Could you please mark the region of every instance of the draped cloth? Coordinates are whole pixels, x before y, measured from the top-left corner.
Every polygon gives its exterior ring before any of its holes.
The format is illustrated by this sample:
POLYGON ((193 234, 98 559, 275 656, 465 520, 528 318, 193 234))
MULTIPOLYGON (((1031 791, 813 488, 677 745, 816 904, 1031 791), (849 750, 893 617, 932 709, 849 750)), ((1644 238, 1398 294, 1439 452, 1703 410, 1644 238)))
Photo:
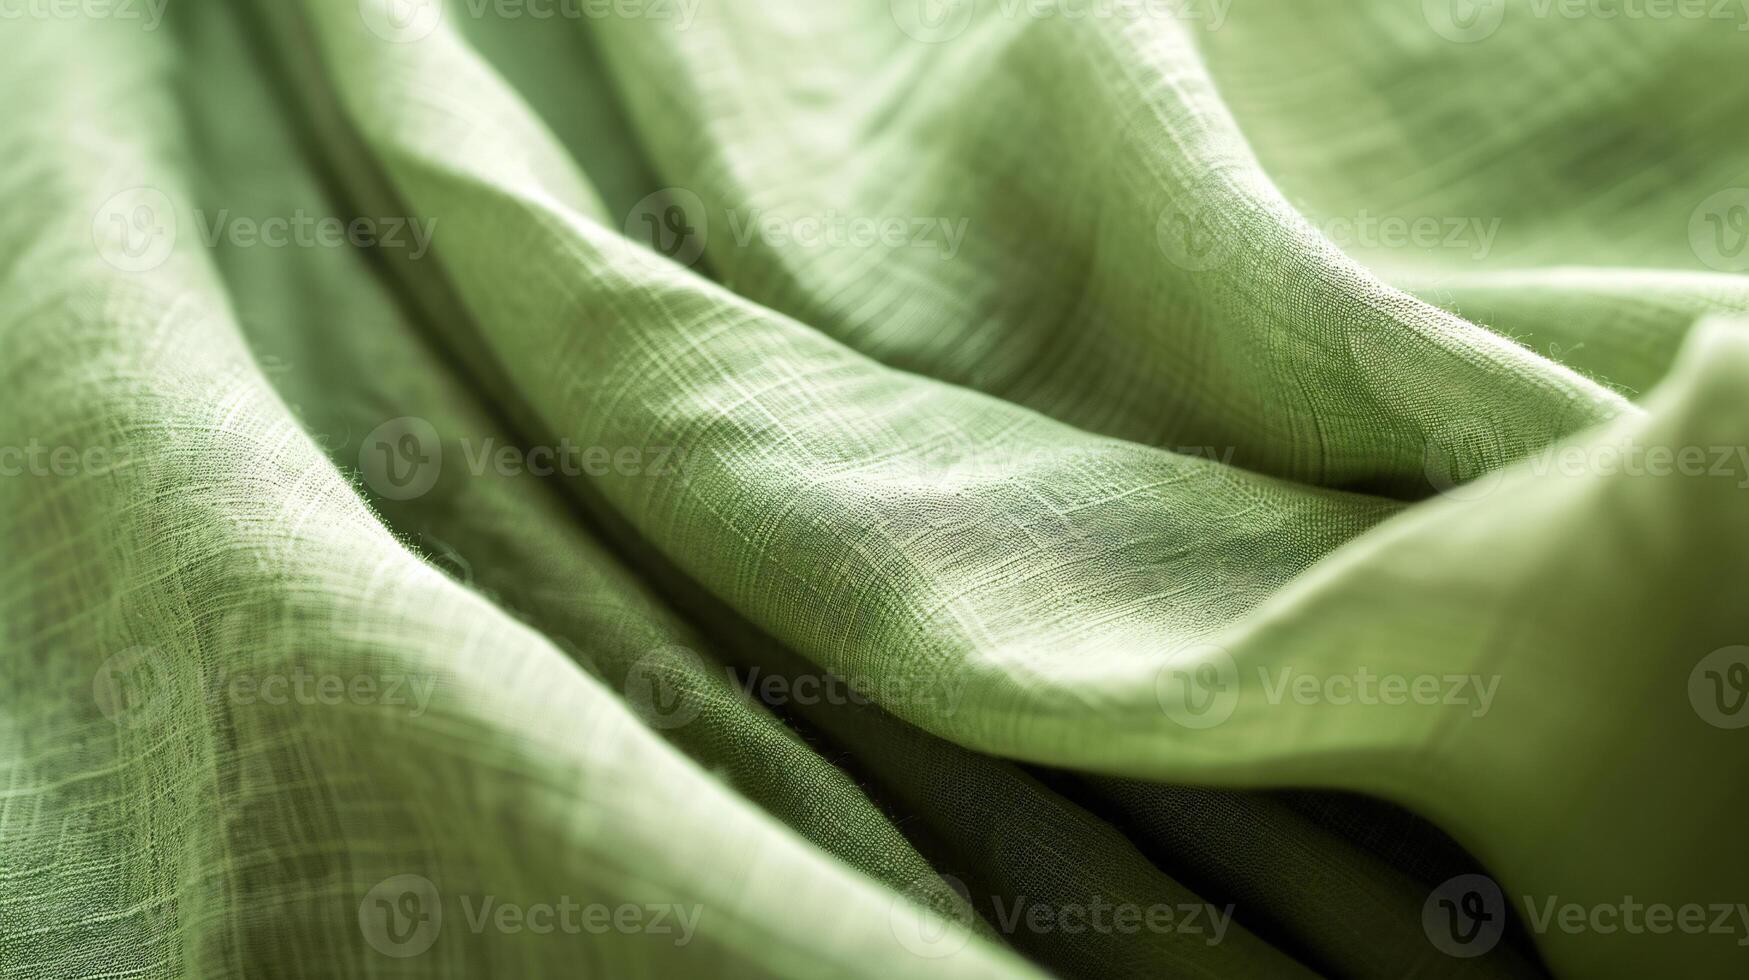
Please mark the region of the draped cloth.
POLYGON ((135 0, 12 4, 0 22, 0 406, 0 974, 6 977, 1083 976, 1740 976, 1749 957, 1749 706, 1749 146, 1749 14, 1734 5, 1411 0, 757 0, 135 0))

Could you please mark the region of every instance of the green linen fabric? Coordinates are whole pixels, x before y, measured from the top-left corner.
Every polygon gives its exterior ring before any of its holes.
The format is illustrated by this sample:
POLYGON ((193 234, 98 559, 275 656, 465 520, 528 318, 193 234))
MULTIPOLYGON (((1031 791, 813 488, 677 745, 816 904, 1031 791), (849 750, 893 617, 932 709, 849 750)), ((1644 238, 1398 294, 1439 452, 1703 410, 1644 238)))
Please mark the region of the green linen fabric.
POLYGON ((0 977, 1090 976, 1301 977, 1743 976, 1749 962, 1749 336, 1749 10, 1735 3, 1526 0, 448 0, 0 0, 0 375, 0 977))

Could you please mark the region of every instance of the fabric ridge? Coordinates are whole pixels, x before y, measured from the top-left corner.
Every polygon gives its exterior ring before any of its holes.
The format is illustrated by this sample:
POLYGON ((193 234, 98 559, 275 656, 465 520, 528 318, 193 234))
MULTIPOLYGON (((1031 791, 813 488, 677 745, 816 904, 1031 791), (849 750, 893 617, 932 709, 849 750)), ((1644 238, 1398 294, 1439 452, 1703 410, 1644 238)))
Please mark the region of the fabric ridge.
POLYGON ((0 9, 0 76, 14 96, 0 127, 0 543, 0 977, 647 976, 1733 977, 1749 966, 1749 612, 1749 149, 1743 145, 1749 12, 1733 4, 1223 0, 237 0, 145 0, 0 9))

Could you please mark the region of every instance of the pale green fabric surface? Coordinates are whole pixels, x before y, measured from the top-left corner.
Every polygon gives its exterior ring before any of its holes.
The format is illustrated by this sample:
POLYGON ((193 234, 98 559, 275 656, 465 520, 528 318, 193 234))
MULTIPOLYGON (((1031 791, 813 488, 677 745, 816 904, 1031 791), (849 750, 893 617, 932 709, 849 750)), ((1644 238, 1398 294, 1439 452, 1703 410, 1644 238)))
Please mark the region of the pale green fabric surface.
POLYGON ((399 33, 377 0, 175 5, 159 26, 95 17, 0 20, 11 113, 0 125, 1 445, 101 449, 110 465, 0 475, 6 669, 0 673, 0 976, 1086 975, 1611 976, 1740 974, 1749 934, 1537 929, 1519 921, 1477 957, 1448 956, 1427 917, 1449 877, 1486 872, 1507 904, 1745 903, 1745 740, 1691 695, 1702 658, 1747 640, 1749 343, 1744 282, 1705 235, 1705 201, 1749 182, 1742 129, 1749 36, 1729 21, 1537 17, 1526 3, 1474 44, 1442 38, 1421 4, 1233 4, 1221 17, 1033 18, 992 0, 920 42, 900 3, 701 2, 685 22, 647 15, 537 19, 461 4, 399 33), (202 242, 216 216, 402 216, 433 223, 429 250, 202 242), (1324 677, 1477 675, 1496 684, 1487 706, 1284 701, 1258 678, 1287 670, 1324 677), (696 932, 470 929, 469 911, 486 895, 501 904, 599 903, 695 909, 696 932), (1059 910, 1100 902, 1230 909, 1225 931, 1069 932, 1001 921, 1016 898, 1059 910), (947 220, 952 247, 802 247, 737 235, 753 211, 792 230, 819 216, 947 220), (1549 445, 1723 449, 1730 471, 1689 476, 1501 464, 1549 445), (544 478, 469 466, 485 443, 677 452, 676 463, 544 478), (1332 241, 1331 221, 1365 213, 1499 223, 1485 253, 1332 241), (261 703, 230 683, 291 675, 409 679, 429 702, 261 703), (819 682, 822 669, 865 685, 879 705, 748 697, 752 671, 819 682), (442 927, 401 944, 379 894, 407 895, 405 875, 429 883, 442 927), (163 253, 132 250, 128 189, 160 193, 176 226, 163 253), (693 269, 630 238, 692 200, 693 269), (430 488, 407 496, 372 463, 424 430, 430 488), (1409 809, 1466 848, 1391 808, 1284 789, 1363 793, 1409 809))

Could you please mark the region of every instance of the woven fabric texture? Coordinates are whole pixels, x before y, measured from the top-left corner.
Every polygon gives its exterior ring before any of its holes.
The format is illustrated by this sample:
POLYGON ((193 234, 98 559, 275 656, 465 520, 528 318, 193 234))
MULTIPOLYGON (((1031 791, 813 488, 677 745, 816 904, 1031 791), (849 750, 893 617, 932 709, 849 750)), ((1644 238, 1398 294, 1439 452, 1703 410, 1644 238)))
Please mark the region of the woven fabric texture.
POLYGON ((0 513, 0 977, 1541 977, 1744 976, 1749 961, 1749 339, 1749 9, 1736 2, 1157 0, 44 0, 0 8, 0 513))

